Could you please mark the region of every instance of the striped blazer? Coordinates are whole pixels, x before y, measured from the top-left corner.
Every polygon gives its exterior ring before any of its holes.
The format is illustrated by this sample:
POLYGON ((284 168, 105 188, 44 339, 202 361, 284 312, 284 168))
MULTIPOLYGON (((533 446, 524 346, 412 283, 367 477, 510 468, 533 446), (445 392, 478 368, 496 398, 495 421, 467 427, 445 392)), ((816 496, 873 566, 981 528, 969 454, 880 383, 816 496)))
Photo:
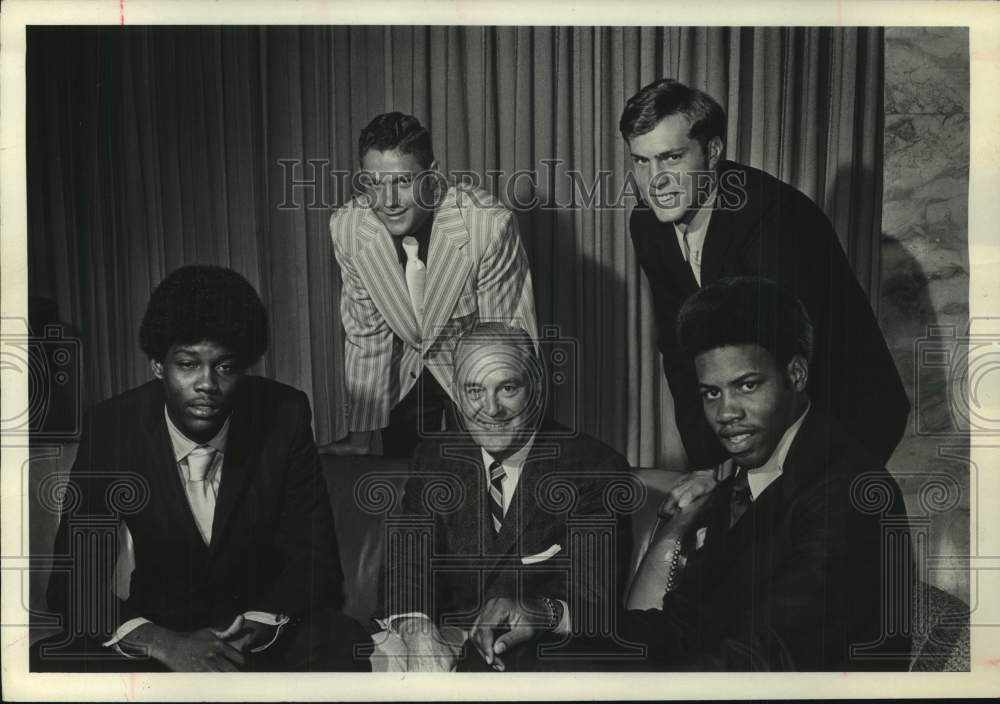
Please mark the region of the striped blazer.
POLYGON ((514 215, 482 189, 450 187, 436 210, 428 253, 424 321, 419 326, 410 301, 404 273, 388 231, 361 199, 355 198, 331 215, 330 229, 334 250, 342 274, 341 315, 346 335, 345 351, 346 411, 349 431, 362 431, 387 427, 391 409, 410 391, 426 364, 441 386, 451 393, 451 354, 456 336, 478 321, 503 321, 523 328, 537 338, 532 279, 514 215))

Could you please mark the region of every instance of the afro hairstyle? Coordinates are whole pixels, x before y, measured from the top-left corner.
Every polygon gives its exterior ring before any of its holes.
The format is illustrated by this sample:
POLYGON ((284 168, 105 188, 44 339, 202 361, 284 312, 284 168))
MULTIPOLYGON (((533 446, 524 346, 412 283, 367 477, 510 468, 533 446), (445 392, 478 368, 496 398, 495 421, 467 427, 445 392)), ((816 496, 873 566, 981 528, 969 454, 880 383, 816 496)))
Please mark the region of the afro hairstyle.
POLYGON ((693 359, 704 352, 723 347, 745 345, 757 345, 768 351, 781 369, 796 355, 801 355, 808 363, 812 357, 814 342, 814 329, 806 309, 799 299, 773 281, 762 277, 741 276, 724 278, 700 289, 685 301, 679 312, 676 325, 677 338, 686 355, 693 359))
POLYGON ((266 310, 253 286, 239 273, 224 267, 208 265, 188 265, 171 272, 153 291, 140 327, 139 338, 141 349, 150 359, 162 361, 173 344, 192 344, 207 340, 230 348, 244 367, 250 367, 262 356, 268 345, 268 326, 266 310))

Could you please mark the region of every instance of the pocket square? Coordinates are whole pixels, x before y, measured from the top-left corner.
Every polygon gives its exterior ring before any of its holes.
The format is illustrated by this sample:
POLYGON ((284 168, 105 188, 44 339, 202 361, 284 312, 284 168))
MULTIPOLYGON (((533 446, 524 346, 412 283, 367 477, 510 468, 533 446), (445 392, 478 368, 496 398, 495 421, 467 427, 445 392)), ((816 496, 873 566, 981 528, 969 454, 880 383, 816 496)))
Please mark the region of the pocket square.
POLYGON ((561 545, 555 544, 546 550, 537 554, 523 557, 521 559, 522 564, 529 565, 539 563, 549 559, 561 551, 561 545))

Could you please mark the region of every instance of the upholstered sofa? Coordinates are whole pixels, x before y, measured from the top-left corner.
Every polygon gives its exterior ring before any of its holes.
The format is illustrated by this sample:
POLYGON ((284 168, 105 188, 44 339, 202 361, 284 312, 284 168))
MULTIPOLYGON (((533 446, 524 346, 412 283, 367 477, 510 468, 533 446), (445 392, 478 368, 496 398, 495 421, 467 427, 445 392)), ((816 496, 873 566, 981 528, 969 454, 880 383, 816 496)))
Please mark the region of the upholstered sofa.
MULTIPOLYGON (((322 455, 323 471, 329 487, 345 578, 345 612, 366 624, 376 609, 379 569, 385 554, 384 518, 394 502, 401 497, 407 470, 406 462, 367 457, 349 458, 322 455)), ((32 641, 52 630, 45 622, 45 588, 49 577, 45 557, 51 550, 58 519, 50 498, 61 474, 66 476, 76 452, 75 444, 54 444, 49 446, 33 446, 26 479, 30 532, 30 550, 35 558, 30 576, 30 602, 33 614, 32 641)), ((933 586, 922 584, 915 596, 913 629, 915 649, 912 667, 916 670, 967 670, 969 665, 968 607, 958 598, 933 586)), ((638 564, 640 547, 646 545, 656 519, 657 508, 681 472, 661 469, 638 469, 634 474, 644 488, 632 519, 635 550, 630 565, 638 564)))

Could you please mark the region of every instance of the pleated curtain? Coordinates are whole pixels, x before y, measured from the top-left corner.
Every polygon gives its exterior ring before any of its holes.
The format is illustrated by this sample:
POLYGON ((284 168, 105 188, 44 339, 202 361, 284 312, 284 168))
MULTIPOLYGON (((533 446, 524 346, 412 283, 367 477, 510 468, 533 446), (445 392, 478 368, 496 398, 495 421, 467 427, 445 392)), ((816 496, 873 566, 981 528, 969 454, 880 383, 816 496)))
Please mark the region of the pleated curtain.
POLYGON ((875 302, 878 294, 882 127, 882 30, 873 28, 395 27, 32 27, 28 29, 28 104, 29 294, 56 302, 60 317, 83 342, 85 402, 93 403, 151 378, 137 342, 138 326, 151 289, 171 270, 187 263, 213 263, 236 268, 257 288, 269 310, 273 341, 257 371, 303 389, 312 400, 317 441, 324 445, 344 435, 343 334, 339 318, 339 274, 326 229, 330 209, 350 198, 350 183, 329 173, 356 169, 356 136, 373 115, 392 109, 414 114, 429 128, 443 173, 470 172, 499 197, 519 203, 518 218, 534 276, 539 325, 576 353, 576 392, 561 395, 552 415, 610 443, 637 466, 675 466, 683 460, 656 343, 652 303, 627 232, 628 208, 613 202, 626 185, 629 157, 616 125, 627 97, 652 80, 668 75, 707 91, 728 110, 728 157, 763 169, 799 187, 829 214, 857 275, 875 302))

